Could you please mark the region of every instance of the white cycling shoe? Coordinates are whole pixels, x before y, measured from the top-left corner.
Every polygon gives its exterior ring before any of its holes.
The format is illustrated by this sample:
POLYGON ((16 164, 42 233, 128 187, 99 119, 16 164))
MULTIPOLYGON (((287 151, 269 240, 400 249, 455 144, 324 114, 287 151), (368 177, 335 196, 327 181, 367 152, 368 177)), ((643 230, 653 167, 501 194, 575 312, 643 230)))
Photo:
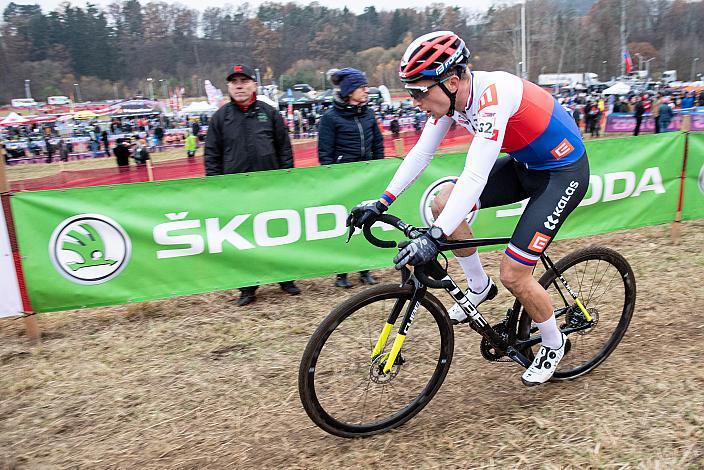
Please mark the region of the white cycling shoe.
MULTIPOLYGON (((478 293, 474 292, 468 288, 465 294, 476 308, 484 301, 493 299, 497 294, 498 290, 495 284, 491 278, 489 278, 489 282, 485 289, 478 293)), ((459 305, 456 303, 447 311, 452 324, 457 324, 467 322, 469 317, 459 305)))
POLYGON ((548 381, 553 375, 561 359, 563 358, 567 342, 567 336, 562 333, 562 344, 560 348, 554 349, 542 345, 535 357, 530 367, 526 370, 522 376, 522 381, 525 386, 533 386, 541 384, 548 381))

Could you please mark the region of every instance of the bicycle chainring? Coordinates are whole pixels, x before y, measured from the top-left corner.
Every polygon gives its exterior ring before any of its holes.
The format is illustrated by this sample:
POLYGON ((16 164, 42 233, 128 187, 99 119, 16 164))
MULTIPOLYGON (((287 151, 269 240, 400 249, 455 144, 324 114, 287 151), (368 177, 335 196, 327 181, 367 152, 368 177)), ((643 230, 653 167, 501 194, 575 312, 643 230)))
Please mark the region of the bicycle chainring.
MULTIPOLYGON (((482 355, 486 360, 494 362, 512 362, 510 359, 506 358, 506 352, 504 351, 497 350, 494 345, 490 344, 486 338, 482 338, 480 345, 480 351, 482 355)), ((506 326, 504 322, 502 322, 492 327, 504 340, 508 340, 508 334, 506 326)))

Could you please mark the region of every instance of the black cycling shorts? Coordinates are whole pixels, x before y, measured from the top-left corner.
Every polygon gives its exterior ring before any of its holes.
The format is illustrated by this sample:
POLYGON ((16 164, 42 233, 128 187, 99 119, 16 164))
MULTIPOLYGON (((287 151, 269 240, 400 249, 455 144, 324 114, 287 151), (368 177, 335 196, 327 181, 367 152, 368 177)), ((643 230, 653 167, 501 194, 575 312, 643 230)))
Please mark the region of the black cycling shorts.
POLYGON ((503 157, 498 159, 491 171, 486 185, 480 197, 479 208, 489 208, 517 202, 529 198, 528 203, 514 231, 505 253, 514 260, 525 265, 532 266, 536 264, 541 254, 554 238, 566 218, 579 204, 587 192, 589 181, 589 165, 586 152, 577 161, 562 167, 545 170, 531 170, 510 157, 503 157))

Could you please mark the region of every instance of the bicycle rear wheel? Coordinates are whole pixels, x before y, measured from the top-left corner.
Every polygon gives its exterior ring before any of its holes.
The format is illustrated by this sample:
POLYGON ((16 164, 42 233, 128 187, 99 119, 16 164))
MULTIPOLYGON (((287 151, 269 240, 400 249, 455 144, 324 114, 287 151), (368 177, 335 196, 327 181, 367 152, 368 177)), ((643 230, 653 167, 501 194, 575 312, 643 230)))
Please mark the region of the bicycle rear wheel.
POLYGON ((299 371, 299 394, 305 410, 314 423, 327 432, 342 437, 364 437, 384 432, 405 423, 423 409, 437 392, 448 372, 452 358, 454 343, 453 331, 444 308, 437 298, 427 292, 422 299, 400 353, 389 373, 383 374, 382 368, 412 295, 411 287, 394 284, 377 286, 359 293, 336 307, 320 325, 310 339, 302 358, 299 371), (375 358, 370 357, 390 313, 395 307, 400 312, 385 346, 375 358))
MULTIPOLYGON (((634 274, 627 260, 615 251, 604 247, 592 246, 573 252, 555 263, 555 268, 566 280, 594 320, 589 323, 559 279, 557 273, 551 269, 545 272, 538 282, 548 291, 555 307, 555 314, 560 329, 588 327, 572 333, 568 335, 570 346, 551 380, 562 380, 576 378, 589 372, 606 360, 620 342, 628 327, 634 310, 636 297, 636 286, 634 274)), ((521 311, 518 329, 518 339, 525 340, 539 331, 525 310, 518 305, 521 311)), ((539 344, 523 352, 531 361, 540 345, 539 344)))

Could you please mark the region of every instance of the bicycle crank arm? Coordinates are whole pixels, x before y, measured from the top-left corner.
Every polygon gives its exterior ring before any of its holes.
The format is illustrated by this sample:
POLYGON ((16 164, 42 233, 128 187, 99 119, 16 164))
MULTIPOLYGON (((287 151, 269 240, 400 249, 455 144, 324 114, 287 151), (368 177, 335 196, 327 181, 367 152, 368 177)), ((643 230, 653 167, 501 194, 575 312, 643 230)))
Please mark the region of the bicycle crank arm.
POLYGON ((519 364, 526 369, 530 367, 531 363, 526 356, 525 356, 516 349, 510 345, 507 350, 507 356, 514 361, 519 364))

